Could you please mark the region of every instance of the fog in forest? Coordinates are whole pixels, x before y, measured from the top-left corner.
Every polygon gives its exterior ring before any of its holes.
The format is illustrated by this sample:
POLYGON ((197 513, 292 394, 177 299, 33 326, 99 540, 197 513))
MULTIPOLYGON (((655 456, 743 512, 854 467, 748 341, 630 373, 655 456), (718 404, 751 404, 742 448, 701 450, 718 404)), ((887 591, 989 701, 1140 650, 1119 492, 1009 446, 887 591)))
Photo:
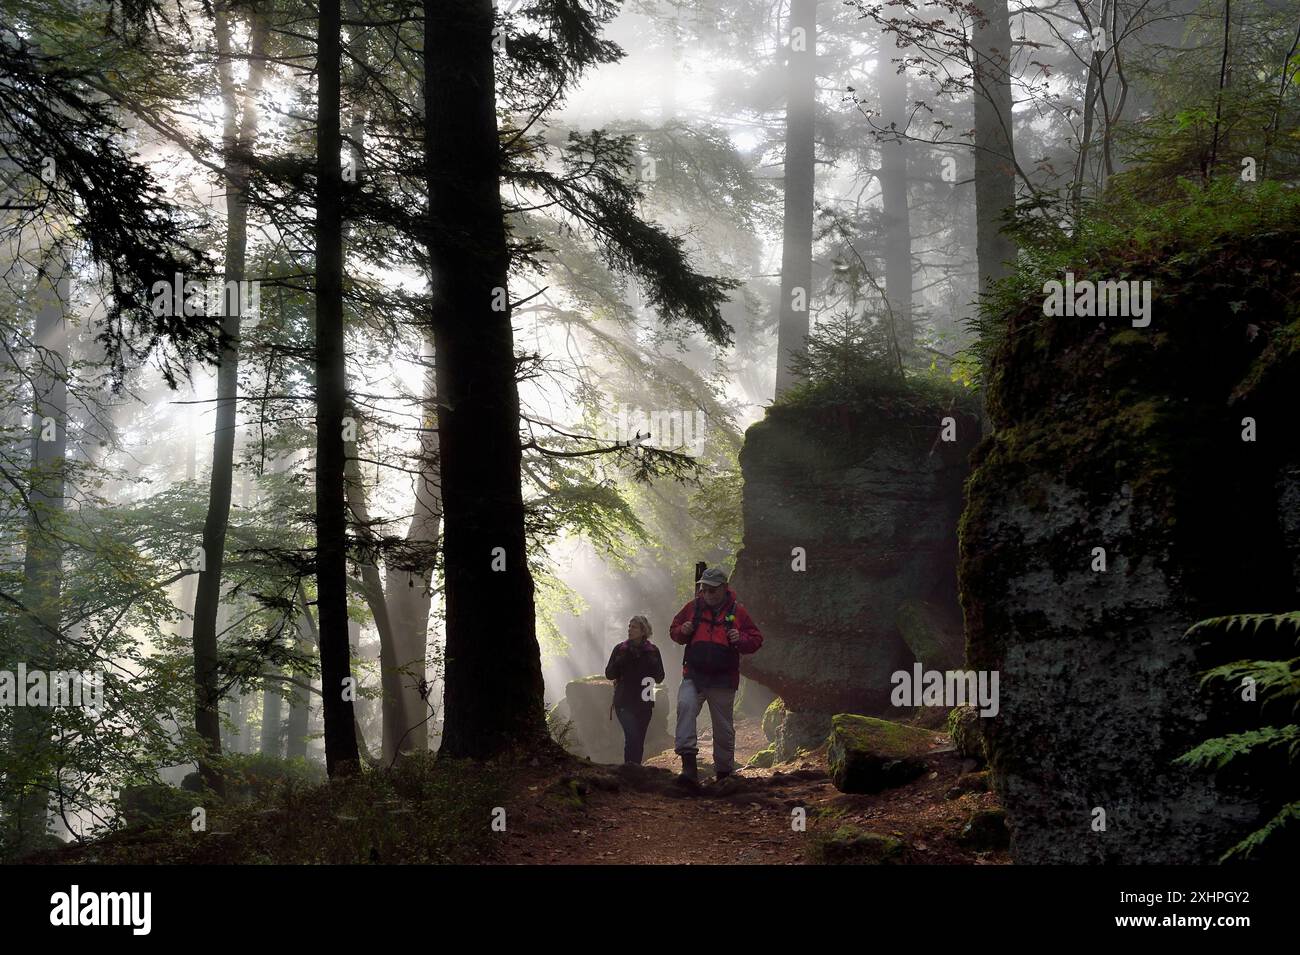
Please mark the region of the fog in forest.
MULTIPOLYGON (((123 793, 157 785, 222 786, 221 755, 300 762, 305 779, 390 767, 415 752, 482 758, 565 720, 569 683, 601 674, 634 614, 648 618, 665 665, 668 708, 683 666, 668 625, 695 592, 697 563, 733 572, 745 541, 807 492, 806 474, 780 471, 781 493, 755 504, 766 461, 742 457, 747 431, 776 407, 810 407, 839 422, 878 384, 984 416, 989 365, 1003 332, 993 313, 1042 294, 1036 272, 1102 260, 1101 242, 1157 229, 1140 211, 1201 194, 1232 208, 1231 188, 1288 196, 1298 180, 1295 1, 1126 0, 937 2, 666 0, 455 0, 427 25, 418 2, 331 2, 2 0, 0 43, 0 182, 5 190, 0 524, 1 668, 106 673, 103 711, 6 707, 0 849, 17 854, 120 825, 123 793)), ((876 498, 853 499, 852 474, 825 498, 872 517, 876 498)), ((819 582, 807 592, 833 618, 844 581, 819 582)), ((798 536, 761 552, 768 563, 788 562, 798 536)), ((943 546, 956 559, 956 521, 943 546)), ((994 430, 980 417, 969 442, 994 430)))

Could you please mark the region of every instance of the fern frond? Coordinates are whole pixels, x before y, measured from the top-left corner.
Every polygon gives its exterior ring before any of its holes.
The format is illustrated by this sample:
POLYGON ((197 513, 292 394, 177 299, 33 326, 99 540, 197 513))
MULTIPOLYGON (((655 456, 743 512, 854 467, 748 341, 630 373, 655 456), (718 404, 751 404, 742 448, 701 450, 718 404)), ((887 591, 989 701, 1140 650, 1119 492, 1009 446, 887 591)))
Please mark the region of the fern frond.
POLYGON ((1289 724, 1282 727, 1269 727, 1208 739, 1173 761, 1177 764, 1197 769, 1218 770, 1232 762, 1249 756, 1263 750, 1286 747, 1289 761, 1295 761, 1300 754, 1300 725, 1289 724))
POLYGON ((1213 683, 1238 684, 1248 678, 1255 682, 1258 702, 1263 703, 1290 698, 1300 699, 1300 657, 1289 660, 1240 660, 1218 666, 1203 673, 1200 682, 1202 688, 1213 683))
POLYGON ((1231 634, 1235 628, 1244 634, 1248 629, 1252 636, 1258 635, 1260 627, 1271 626, 1280 634, 1288 630, 1292 632, 1296 639, 1296 645, 1300 648, 1300 610, 1281 614, 1238 614, 1215 617, 1199 621, 1188 629, 1185 636, 1189 638, 1212 636, 1218 633, 1231 634))
POLYGON ((1220 858, 1219 862, 1238 861, 1246 861, 1271 839, 1275 839, 1282 833, 1300 824, 1300 801, 1287 804, 1265 825, 1248 836, 1230 849, 1220 858))

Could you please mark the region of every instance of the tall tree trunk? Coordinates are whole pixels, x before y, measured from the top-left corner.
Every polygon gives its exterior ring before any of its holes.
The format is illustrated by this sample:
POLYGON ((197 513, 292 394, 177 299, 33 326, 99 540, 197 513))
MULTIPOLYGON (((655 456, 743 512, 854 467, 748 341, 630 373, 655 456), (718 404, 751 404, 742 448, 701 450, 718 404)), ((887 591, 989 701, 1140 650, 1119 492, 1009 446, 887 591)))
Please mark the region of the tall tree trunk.
MULTIPOLYGON (((363 545, 361 554, 356 559, 360 575, 360 592, 370 610, 375 623, 380 645, 381 697, 381 713, 384 761, 386 765, 392 762, 396 749, 389 746, 390 736, 394 741, 399 735, 402 721, 400 676, 398 672, 394 650, 395 642, 383 580, 379 567, 379 542, 372 529, 363 474, 356 453, 356 443, 345 440, 345 496, 357 536, 363 545)), ((357 423, 359 439, 361 422, 354 408, 350 409, 357 423)))
MULTIPOLYGON (((60 608, 63 546, 60 539, 65 497, 67 438, 67 330, 64 311, 69 298, 69 278, 55 270, 55 275, 39 275, 32 297, 36 308, 34 332, 34 367, 30 374, 33 392, 29 498, 26 525, 26 544, 21 600, 26 612, 19 634, 16 658, 31 670, 58 670, 56 657, 60 636, 60 608)), ((50 795, 56 780, 49 766, 52 746, 52 715, 49 707, 26 706, 14 708, 12 738, 7 754, 11 766, 24 767, 23 779, 10 774, 10 784, 17 794, 10 809, 11 846, 19 853, 40 847, 46 834, 50 795)))
POLYGON ((383 726, 383 764, 390 765, 397 755, 428 751, 429 689, 424 683, 427 664, 428 621, 432 599, 432 580, 441 523, 441 502, 436 421, 436 378, 429 354, 421 406, 420 449, 417 456, 415 502, 403 549, 385 555, 386 573, 381 579, 378 567, 378 542, 370 529, 370 517, 362 473, 352 445, 347 445, 347 500, 358 535, 367 545, 367 556, 357 560, 360 571, 360 591, 371 611, 379 635, 383 726))
POLYGON ((283 730, 282 697, 278 679, 282 674, 282 670, 272 667, 267 670, 270 679, 264 689, 262 696, 262 724, 260 750, 262 754, 279 758, 281 754, 281 737, 283 730))
POLYGON ((241 684, 236 684, 231 689, 224 702, 227 708, 229 726, 225 748, 227 752, 237 754, 247 754, 250 750, 248 719, 248 699, 241 684))
POLYGON ((384 746, 385 760, 391 760, 390 744, 402 753, 426 752, 429 746, 430 698, 429 686, 422 686, 427 666, 428 623, 432 600, 432 581, 441 531, 442 511, 440 448, 438 437, 436 376, 432 362, 434 344, 431 337, 426 344, 428 351, 422 404, 419 458, 417 462, 415 505, 406 536, 406 551, 402 562, 389 562, 385 579, 388 611, 394 637, 393 658, 397 670, 399 730, 390 741, 386 723, 384 746))
POLYGON ((991 283, 1007 275, 1016 256, 1016 244, 1004 231, 1004 214, 1015 206, 1016 171, 1012 130, 1012 96, 1010 78, 1011 35, 1006 0, 977 0, 978 18, 974 26, 972 46, 975 138, 974 164, 979 292, 984 295, 991 283))
POLYGON ((447 636, 444 738, 439 752, 452 757, 488 757, 516 743, 541 745, 547 740, 540 652, 535 633, 533 581, 527 563, 521 480, 518 397, 507 282, 509 259, 499 189, 500 149, 496 119, 492 0, 449 0, 425 7, 425 135, 430 219, 429 246, 444 522, 444 570, 447 636))
MULTIPOLYGON (((308 739, 310 720, 311 694, 308 688, 311 684, 311 676, 306 670, 294 668, 292 678, 289 714, 285 732, 285 758, 306 758, 308 750, 308 739)), ((297 648, 300 654, 305 655, 314 651, 317 645, 315 624, 304 590, 299 586, 297 598, 301 605, 296 617, 297 648)))
POLYGON ((775 395, 779 397, 798 382, 789 366, 793 356, 806 354, 806 337, 809 332, 809 310, 812 291, 812 233, 815 197, 815 112, 817 0, 792 0, 789 25, 790 41, 787 74, 787 93, 784 168, 784 209, 776 380, 775 395))
POLYGON ((316 262, 316 477, 317 591, 326 763, 330 777, 352 775, 360 769, 351 692, 346 688, 352 684, 348 635, 344 420, 347 405, 343 302, 343 246, 340 105, 341 20, 339 0, 322 0, 319 8, 318 55, 316 262))
MULTIPOLYGON (((911 237, 908 198, 908 142, 901 140, 882 142, 880 179, 884 214, 885 270, 885 287, 896 326, 894 330, 900 350, 905 354, 913 348, 911 237)), ((877 75, 883 125, 902 131, 907 127, 907 80, 893 60, 901 55, 894 34, 881 31, 877 75)))
POLYGON ((246 279, 246 269, 249 155, 255 142, 257 123, 256 97, 264 78, 267 22, 254 14, 250 46, 250 71, 241 111, 232 70, 233 49, 227 3, 217 7, 215 22, 218 56, 218 72, 225 115, 223 139, 226 179, 225 289, 237 291, 223 296, 222 332, 226 339, 218 364, 217 396, 209 499, 202 539, 205 566, 196 584, 192 636, 195 673, 195 727, 207 753, 199 762, 199 771, 206 785, 220 792, 224 785, 212 761, 221 755, 218 655, 218 611, 220 606, 225 543, 231 503, 237 416, 239 342, 244 297, 239 291, 246 279))

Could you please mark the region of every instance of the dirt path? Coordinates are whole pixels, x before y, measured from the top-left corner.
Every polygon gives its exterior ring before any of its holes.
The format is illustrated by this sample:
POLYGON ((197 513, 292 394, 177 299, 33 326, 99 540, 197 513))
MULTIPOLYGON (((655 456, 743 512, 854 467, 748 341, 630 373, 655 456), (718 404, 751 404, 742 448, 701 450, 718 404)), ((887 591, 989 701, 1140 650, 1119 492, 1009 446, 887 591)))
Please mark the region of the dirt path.
MULTIPOLYGON (((967 793, 957 798, 945 798, 963 774, 973 767, 945 746, 945 734, 936 733, 937 749, 927 757, 929 773, 909 785, 875 795, 846 795, 833 788, 822 752, 772 769, 746 769, 738 776, 720 783, 712 780, 710 739, 701 736, 700 770, 703 783, 695 793, 672 781, 680 765, 671 751, 649 759, 644 767, 612 767, 574 761, 565 772, 539 772, 510 814, 512 820, 496 860, 526 864, 798 864, 822 861, 817 846, 829 833, 844 826, 900 839, 907 845, 904 862, 998 864, 1010 861, 1005 850, 978 852, 963 846, 957 837, 976 810, 997 806, 988 792, 967 793), (807 821, 803 832, 791 824, 802 807, 807 821)), ((756 720, 737 723, 737 760, 742 763, 767 744, 756 720)))

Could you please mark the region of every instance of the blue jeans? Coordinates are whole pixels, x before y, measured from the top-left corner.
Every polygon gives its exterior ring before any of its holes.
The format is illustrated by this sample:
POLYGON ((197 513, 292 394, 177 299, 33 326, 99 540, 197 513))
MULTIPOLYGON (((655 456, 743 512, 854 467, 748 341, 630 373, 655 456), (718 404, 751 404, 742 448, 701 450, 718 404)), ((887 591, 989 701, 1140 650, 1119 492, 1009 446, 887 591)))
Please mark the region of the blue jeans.
POLYGON ((624 762, 640 764, 643 758, 644 744, 653 711, 651 706, 630 708, 616 707, 616 713, 623 730, 625 739, 624 754, 624 762))

